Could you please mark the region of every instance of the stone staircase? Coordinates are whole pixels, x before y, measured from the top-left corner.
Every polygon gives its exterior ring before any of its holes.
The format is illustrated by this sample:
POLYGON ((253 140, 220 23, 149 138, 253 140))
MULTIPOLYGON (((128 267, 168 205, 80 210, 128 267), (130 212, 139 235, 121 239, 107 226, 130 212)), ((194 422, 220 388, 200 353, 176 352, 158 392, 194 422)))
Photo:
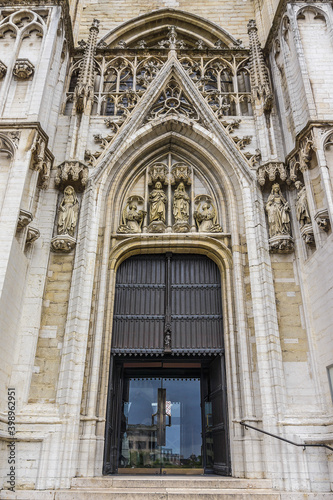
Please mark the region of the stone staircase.
POLYGON ((280 500, 280 494, 272 492, 270 480, 252 480, 211 476, 162 476, 158 477, 150 476, 115 476, 100 478, 75 478, 72 482, 72 488, 67 492, 60 492, 55 496, 55 500, 154 500, 273 500, 280 500))
POLYGON ((212 476, 116 476, 89 478, 73 478, 71 489, 63 490, 19 490, 12 492, 5 490, 0 491, 0 500, 117 500, 267 500, 332 500, 333 493, 285 492, 273 490, 269 480, 259 479, 243 479, 222 477, 212 476))

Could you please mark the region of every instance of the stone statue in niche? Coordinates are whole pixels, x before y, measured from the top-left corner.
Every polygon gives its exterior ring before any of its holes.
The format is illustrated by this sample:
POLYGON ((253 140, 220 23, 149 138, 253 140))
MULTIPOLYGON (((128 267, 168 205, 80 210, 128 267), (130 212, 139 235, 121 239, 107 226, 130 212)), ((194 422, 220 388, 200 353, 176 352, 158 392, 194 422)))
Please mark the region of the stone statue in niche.
POLYGON ((66 234, 72 237, 74 236, 74 231, 78 220, 79 204, 74 188, 71 186, 67 186, 64 191, 64 195, 59 207, 57 227, 57 234, 60 235, 66 234))
POLYGON ((166 207, 167 197, 163 190, 161 181, 157 181, 154 188, 151 192, 149 196, 150 211, 149 214, 149 221, 148 232, 161 233, 165 231, 166 227, 166 207))
POLYGON ((298 220, 301 227, 308 224, 311 224, 311 220, 308 205, 306 190, 305 186, 300 181, 296 181, 295 186, 298 191, 296 201, 296 215, 298 220))
POLYGON ((217 222, 217 211, 214 205, 210 196, 206 195, 200 195, 195 198, 196 209, 194 213, 194 216, 199 232, 222 232, 222 228, 217 222))
POLYGON ((291 235, 290 215, 289 217, 290 208, 287 200, 283 196, 279 184, 275 183, 272 187, 271 193, 268 198, 265 209, 268 215, 269 233, 270 238, 279 235, 291 235))
POLYGON ((144 199, 140 196, 132 196, 127 199, 126 205, 122 213, 122 224, 118 227, 117 232, 120 233, 141 233, 142 225, 146 212, 142 210, 138 210, 138 205, 142 205, 144 203, 144 199))
POLYGON ((189 218, 189 206, 190 200, 185 190, 184 182, 181 182, 178 186, 174 193, 173 206, 173 213, 175 222, 188 222, 189 218))
POLYGON ((166 204, 167 198, 162 188, 162 184, 159 180, 155 185, 155 188, 151 192, 149 196, 150 208, 150 219, 149 217, 150 222, 161 221, 165 224, 166 218, 166 204))

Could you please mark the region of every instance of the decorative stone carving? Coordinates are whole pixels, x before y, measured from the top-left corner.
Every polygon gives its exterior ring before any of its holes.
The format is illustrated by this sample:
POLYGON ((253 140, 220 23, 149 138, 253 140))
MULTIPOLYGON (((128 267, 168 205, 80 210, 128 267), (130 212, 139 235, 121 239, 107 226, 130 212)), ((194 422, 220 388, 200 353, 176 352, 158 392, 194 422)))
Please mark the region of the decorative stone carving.
POLYGON ((290 181, 294 182, 297 181, 298 175, 298 171, 303 172, 308 168, 308 164, 311 158, 311 152, 314 148, 314 143, 312 135, 312 131, 308 136, 305 137, 300 141, 298 150, 289 161, 289 173, 290 181))
POLYGON ((307 195, 305 186, 300 181, 296 181, 295 186, 298 191, 296 201, 296 215, 300 225, 300 227, 311 224, 311 219, 308 206, 307 195))
POLYGON ((38 186, 42 189, 46 189, 48 185, 50 176, 52 160, 50 154, 46 150, 46 144, 45 140, 41 135, 37 135, 34 145, 32 149, 32 169, 39 172, 38 186))
POLYGON ((120 233, 141 233, 142 223, 146 214, 146 212, 142 210, 138 210, 138 205, 143 205, 144 199, 140 196, 130 196, 127 200, 124 208, 122 214, 122 224, 118 227, 117 232, 120 233))
POLYGON ((51 249, 55 252, 67 252, 65 253, 72 251, 75 247, 76 243, 76 239, 68 235, 64 234, 64 235, 54 237, 51 241, 51 249))
POLYGON ((66 161, 58 166, 55 181, 56 186, 60 189, 62 189, 70 183, 78 191, 83 191, 86 186, 88 181, 89 171, 88 167, 84 163, 77 161, 66 161))
POLYGON ((196 222, 199 232, 213 232, 215 233, 222 232, 222 227, 218 224, 217 219, 217 211, 212 201, 211 196, 207 195, 197 195, 194 201, 196 208, 194 212, 194 218, 196 222))
POLYGON ((269 234, 270 238, 269 240, 270 250, 273 252, 290 252, 293 248, 293 244, 291 234, 290 215, 289 217, 290 208, 287 201, 283 196, 279 184, 275 183, 272 187, 271 193, 268 198, 265 208, 268 215, 269 234))
POLYGON ((306 224, 301 227, 300 230, 302 237, 307 245, 311 246, 315 245, 315 242, 313 228, 312 224, 310 223, 311 224, 306 224))
POLYGON ((184 115, 195 121, 199 121, 199 116, 192 103, 191 104, 176 81, 173 77, 162 92, 157 100, 152 107, 147 117, 147 121, 150 121, 159 118, 168 116, 172 114, 184 115))
POLYGON ((232 136, 232 138, 236 144, 238 148, 239 149, 241 150, 245 148, 245 146, 251 143, 252 137, 253 136, 245 136, 242 138, 237 137, 239 136, 232 136))
POLYGON ((33 218, 31 212, 21 209, 20 210, 20 211, 18 219, 17 228, 18 230, 22 229, 32 222, 33 218))
POLYGON ((189 219, 189 213, 190 199, 188 195, 185 190, 184 182, 181 182, 178 186, 174 193, 173 202, 173 214, 175 222, 173 226, 173 232, 188 232, 190 228, 188 223, 189 219))
POLYGON ((150 210, 149 221, 151 223, 156 221, 165 223, 166 219, 166 206, 167 198, 162 188, 162 183, 160 181, 156 182, 155 187, 151 192, 149 196, 150 210))
POLYGON ((256 149, 255 153, 247 152, 243 153, 246 158, 247 159, 250 166, 251 167, 253 167, 259 163, 261 159, 261 153, 259 149, 256 149))
POLYGON ((294 245, 292 237, 289 235, 278 235, 269 239, 269 244, 270 252, 273 253, 291 253, 294 249, 294 245))
POLYGON ((16 79, 19 80, 27 80, 33 76, 34 70, 35 69, 33 64, 27 59, 17 59, 14 66, 13 70, 13 74, 16 79))
POLYGON ((172 183, 178 183, 182 182, 188 184, 186 185, 190 185, 192 180, 191 178, 192 170, 190 166, 186 164, 180 163, 178 163, 173 166, 171 170, 172 178, 172 183))
POLYGON ((91 167, 95 166, 96 163, 98 158, 101 156, 102 152, 103 151, 97 151, 93 153, 89 150, 85 150, 85 153, 84 158, 88 165, 93 166, 91 167))
POLYGON ((250 65, 251 88, 252 92, 253 100, 261 103, 265 112, 270 112, 273 104, 273 96, 270 85, 267 68, 265 64, 263 53, 259 39, 259 38, 255 20, 250 20, 248 24, 249 43, 251 52, 250 65))
MULTIPOLYGON (((95 64, 94 57, 96 52, 97 38, 99 31, 99 21, 95 18, 89 30, 88 41, 84 47, 84 52, 83 61, 80 70, 78 81, 74 91, 74 103, 73 108, 78 113, 82 113, 87 109, 88 105, 92 103, 94 98, 94 68, 95 64)), ((82 42, 80 47, 83 47, 82 42)))
POLYGON ((327 209, 321 209, 323 210, 319 210, 315 215, 314 218, 318 225, 320 229, 321 229, 326 232, 329 230, 330 226, 330 221, 329 214, 327 209))
POLYGON ((74 236, 74 231, 78 220, 79 204, 74 188, 71 186, 67 186, 64 191, 63 198, 60 204, 58 212, 57 231, 58 235, 66 234, 72 237, 74 236))
POLYGON ((7 66, 1 61, 0 62, 0 80, 4 78, 6 74, 7 70, 7 66))
POLYGON ((35 228, 29 227, 27 232, 26 243, 27 244, 31 244, 37 240, 40 236, 40 232, 39 230, 35 228))
POLYGON ((276 181, 279 175, 280 181, 286 181, 288 176, 286 167, 283 162, 270 162, 260 166, 257 171, 257 175, 258 183, 262 186, 264 186, 267 179, 271 182, 276 181))
POLYGON ((156 184, 156 182, 161 182, 159 183, 166 184, 167 182, 167 178, 168 170, 167 166, 163 163, 155 163, 149 168, 148 173, 148 185, 156 184))

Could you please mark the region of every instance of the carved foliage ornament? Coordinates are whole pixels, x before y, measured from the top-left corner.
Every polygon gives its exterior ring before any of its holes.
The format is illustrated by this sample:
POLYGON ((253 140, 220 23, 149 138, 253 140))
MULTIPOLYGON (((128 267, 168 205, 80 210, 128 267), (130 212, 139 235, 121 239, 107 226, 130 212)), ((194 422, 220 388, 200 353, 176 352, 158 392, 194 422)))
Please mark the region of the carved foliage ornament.
POLYGON ((6 74, 7 70, 7 66, 1 61, 0 62, 0 80, 3 79, 6 74))
POLYGON ((30 79, 33 75, 35 69, 33 64, 27 59, 17 59, 14 66, 13 71, 13 73, 14 77, 18 80, 26 80, 30 79))

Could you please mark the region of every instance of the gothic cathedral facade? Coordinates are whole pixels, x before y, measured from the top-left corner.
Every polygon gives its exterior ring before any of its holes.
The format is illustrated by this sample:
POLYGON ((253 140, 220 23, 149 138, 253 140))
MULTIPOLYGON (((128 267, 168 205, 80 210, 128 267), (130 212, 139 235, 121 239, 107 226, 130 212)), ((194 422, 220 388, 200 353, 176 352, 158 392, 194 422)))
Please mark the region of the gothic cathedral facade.
POLYGON ((118 477, 124 474, 214 474, 249 480, 269 480, 270 488, 286 499, 329 499, 333 489, 333 6, 330 0, 139 0, 135 2, 120 0, 0 0, 0 282, 0 429, 2 498, 63 498, 38 495, 71 489, 74 478, 118 477))

